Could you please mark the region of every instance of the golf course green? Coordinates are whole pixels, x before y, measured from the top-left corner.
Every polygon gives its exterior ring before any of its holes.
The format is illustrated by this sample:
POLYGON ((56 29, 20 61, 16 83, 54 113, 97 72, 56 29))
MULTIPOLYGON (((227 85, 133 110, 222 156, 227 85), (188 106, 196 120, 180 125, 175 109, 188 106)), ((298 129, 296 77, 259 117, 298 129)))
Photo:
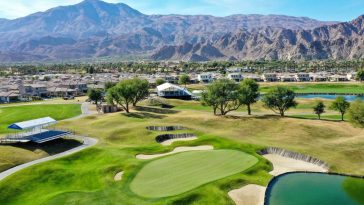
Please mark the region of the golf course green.
POLYGON ((232 150, 214 150, 212 151, 198 151, 186 152, 167 157, 161 158, 153 161, 144 166, 138 173, 130 185, 131 190, 140 196, 150 198, 159 198, 177 195, 188 191, 207 183, 247 170, 258 162, 258 158, 240 151, 232 150))

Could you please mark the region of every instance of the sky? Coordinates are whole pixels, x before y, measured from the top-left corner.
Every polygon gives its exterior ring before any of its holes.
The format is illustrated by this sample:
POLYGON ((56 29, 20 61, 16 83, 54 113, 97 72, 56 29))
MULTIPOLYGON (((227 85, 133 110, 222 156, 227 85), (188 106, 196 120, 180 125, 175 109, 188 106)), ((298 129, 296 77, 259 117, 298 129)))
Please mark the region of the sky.
MULTIPOLYGON (((326 21, 349 21, 356 18, 360 15, 364 14, 364 0, 103 0, 112 3, 125 3, 145 14, 191 14, 189 15, 202 14, 220 16, 224 16, 236 14, 278 14, 294 16, 303 16, 326 21)), ((12 19, 22 17, 40 11, 44 11, 51 8, 62 5, 72 5, 80 2, 83 0, 0 0, 0 18, 12 19)))

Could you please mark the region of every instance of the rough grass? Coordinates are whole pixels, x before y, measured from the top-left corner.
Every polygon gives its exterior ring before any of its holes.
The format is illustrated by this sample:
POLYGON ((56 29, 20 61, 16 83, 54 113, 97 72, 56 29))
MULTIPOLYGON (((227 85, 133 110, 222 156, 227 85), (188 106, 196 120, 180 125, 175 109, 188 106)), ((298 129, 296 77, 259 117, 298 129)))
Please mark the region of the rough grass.
POLYGON ((258 162, 257 158, 239 151, 231 150, 216 150, 212 151, 195 151, 182 153, 172 156, 153 161, 141 169, 131 183, 131 190, 137 194, 144 197, 157 198, 177 195, 193 189, 199 186, 243 171, 251 167, 258 162))
POLYGON ((6 107, 0 108, 1 117, 0 120, 0 134, 11 132, 6 128, 11 124, 18 122, 25 121, 35 119, 49 116, 57 120, 61 120, 69 118, 74 117, 81 114, 80 104, 59 104, 49 105, 43 104, 45 105, 36 105, 16 106, 6 107))

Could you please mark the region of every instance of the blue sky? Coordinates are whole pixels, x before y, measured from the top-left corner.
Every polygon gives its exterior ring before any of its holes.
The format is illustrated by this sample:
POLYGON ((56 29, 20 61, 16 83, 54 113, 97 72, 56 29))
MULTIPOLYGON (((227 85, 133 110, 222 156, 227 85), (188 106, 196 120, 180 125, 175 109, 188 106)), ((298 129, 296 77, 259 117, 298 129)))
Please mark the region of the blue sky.
MULTIPOLYGON (((348 21, 353 19, 360 15, 364 14, 364 0, 104 0, 111 3, 116 3, 120 2, 125 3, 145 14, 206 14, 218 16, 225 16, 235 14, 281 14, 295 16, 305 16, 321 20, 338 21, 348 21)), ((39 11, 44 11, 55 6, 75 4, 83 0, 0 0, 0 17, 12 19, 24 16, 39 11)))

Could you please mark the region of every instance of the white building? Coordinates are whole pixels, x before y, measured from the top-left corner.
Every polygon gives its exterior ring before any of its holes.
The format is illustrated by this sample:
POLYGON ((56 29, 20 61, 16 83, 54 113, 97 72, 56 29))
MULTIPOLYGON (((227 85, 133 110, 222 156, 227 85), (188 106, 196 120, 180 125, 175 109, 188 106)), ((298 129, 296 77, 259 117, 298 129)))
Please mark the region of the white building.
POLYGON ((232 80, 236 82, 239 82, 243 80, 244 78, 242 74, 240 73, 229 73, 228 75, 228 79, 232 80))
POLYGON ((213 75, 210 73, 201 73, 200 75, 199 73, 197 78, 199 82, 205 83, 209 83, 213 81, 213 75))
POLYGON ((309 73, 299 73, 295 74, 295 80, 298 82, 306 82, 310 81, 310 77, 309 73))
POLYGON ((273 73, 266 73, 262 75, 262 79, 266 82, 277 82, 278 80, 277 74, 273 73))
POLYGON ((164 83, 164 84, 157 86, 157 92, 159 97, 168 98, 182 99, 189 100, 192 98, 192 94, 185 88, 169 83, 164 83))
POLYGON ((296 78, 292 75, 287 74, 283 74, 279 76, 280 81, 283 82, 292 82, 296 81, 296 78))
POLYGON ((356 79, 357 72, 350 72, 352 73, 348 73, 347 76, 348 80, 353 81, 357 80, 356 79))

